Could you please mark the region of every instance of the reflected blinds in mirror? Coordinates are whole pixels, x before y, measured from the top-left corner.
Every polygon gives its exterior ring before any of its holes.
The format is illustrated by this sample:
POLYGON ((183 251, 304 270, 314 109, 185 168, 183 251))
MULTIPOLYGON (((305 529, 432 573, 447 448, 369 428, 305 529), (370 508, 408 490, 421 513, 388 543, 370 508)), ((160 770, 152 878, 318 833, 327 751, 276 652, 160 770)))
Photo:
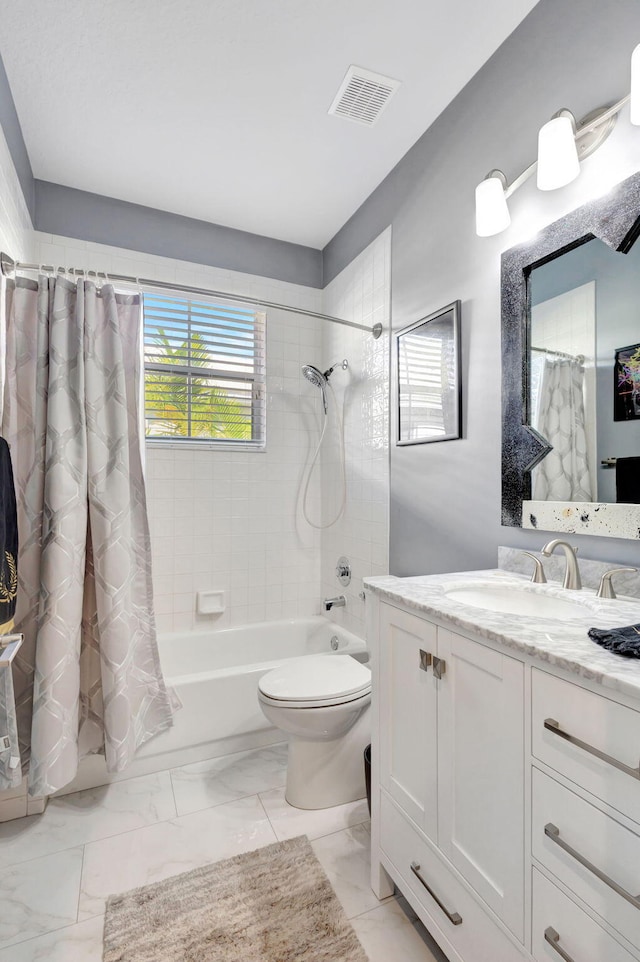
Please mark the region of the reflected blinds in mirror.
POLYGON ((400 395, 400 411, 401 421, 405 427, 406 440, 414 440, 426 436, 444 436, 443 382, 447 381, 448 367, 445 355, 445 346, 442 337, 427 337, 419 330, 402 338, 399 348, 400 395))
POLYGON ((398 365, 398 409, 399 417, 398 444, 408 444, 459 438, 459 380, 458 375, 459 301, 454 304, 399 333, 397 337, 398 365))

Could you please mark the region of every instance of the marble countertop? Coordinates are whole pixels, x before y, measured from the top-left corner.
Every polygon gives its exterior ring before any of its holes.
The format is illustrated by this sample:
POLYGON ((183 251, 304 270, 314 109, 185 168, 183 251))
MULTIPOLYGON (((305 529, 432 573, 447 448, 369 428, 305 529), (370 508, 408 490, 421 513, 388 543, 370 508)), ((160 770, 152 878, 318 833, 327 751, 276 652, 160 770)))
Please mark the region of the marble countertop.
POLYGON ((631 659, 610 653, 596 644, 587 635, 588 627, 611 628, 640 623, 640 600, 633 598, 597 599, 594 590, 569 591, 556 584, 534 585, 527 578, 504 570, 490 569, 481 571, 463 572, 406 578, 379 576, 364 579, 365 587, 384 600, 411 608, 445 621, 505 647, 532 657, 543 663, 557 666, 610 689, 640 699, 640 659, 631 659), (447 592, 479 585, 524 587, 530 591, 584 604, 584 614, 561 619, 509 614, 468 605, 450 598, 447 592))

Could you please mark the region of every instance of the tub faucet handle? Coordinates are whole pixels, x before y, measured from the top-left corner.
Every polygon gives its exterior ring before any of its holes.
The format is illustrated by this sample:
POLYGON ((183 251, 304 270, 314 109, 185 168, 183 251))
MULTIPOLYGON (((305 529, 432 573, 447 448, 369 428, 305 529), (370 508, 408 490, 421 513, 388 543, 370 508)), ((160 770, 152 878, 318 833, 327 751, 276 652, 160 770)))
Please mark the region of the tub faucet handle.
POLYGON ((334 598, 326 598, 323 600, 323 604, 325 611, 329 611, 335 607, 344 607, 346 604, 346 599, 344 595, 341 595, 334 598))

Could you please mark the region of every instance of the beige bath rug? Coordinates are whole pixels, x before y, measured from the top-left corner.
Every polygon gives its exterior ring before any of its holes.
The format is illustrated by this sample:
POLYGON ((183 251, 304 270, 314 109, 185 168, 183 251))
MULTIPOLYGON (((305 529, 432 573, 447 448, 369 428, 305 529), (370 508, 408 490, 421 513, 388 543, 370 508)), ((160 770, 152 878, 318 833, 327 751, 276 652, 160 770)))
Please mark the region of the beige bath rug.
POLYGON ((160 882, 110 897, 106 908, 103 962, 304 962, 367 962, 367 957, 306 837, 278 843, 179 875, 160 882))

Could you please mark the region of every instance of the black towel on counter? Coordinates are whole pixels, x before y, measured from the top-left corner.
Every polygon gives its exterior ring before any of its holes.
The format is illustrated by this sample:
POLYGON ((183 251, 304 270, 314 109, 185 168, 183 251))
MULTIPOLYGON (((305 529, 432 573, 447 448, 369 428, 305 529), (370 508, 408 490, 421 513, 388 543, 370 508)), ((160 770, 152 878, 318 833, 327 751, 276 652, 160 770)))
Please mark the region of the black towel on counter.
POLYGON ((17 569, 18 557, 18 536, 15 489, 9 446, 5 439, 0 437, 0 634, 10 633, 13 629, 16 604, 18 577, 17 569))
POLYGON ((640 503, 640 457, 625 457, 616 459, 616 502, 636 504, 640 503))
POLYGON ((630 658, 640 658, 640 624, 606 630, 593 628, 588 631, 589 637, 604 648, 616 654, 630 658))

